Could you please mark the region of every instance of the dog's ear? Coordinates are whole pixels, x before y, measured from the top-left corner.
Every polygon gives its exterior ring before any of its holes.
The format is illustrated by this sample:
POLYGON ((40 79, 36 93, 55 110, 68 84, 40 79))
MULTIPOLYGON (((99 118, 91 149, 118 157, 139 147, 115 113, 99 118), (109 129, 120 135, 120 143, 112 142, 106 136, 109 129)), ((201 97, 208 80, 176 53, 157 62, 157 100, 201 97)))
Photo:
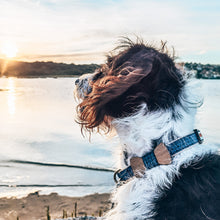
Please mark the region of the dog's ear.
MULTIPOLYGON (((149 75, 152 70, 153 64, 152 60, 148 59, 144 69, 143 68, 127 66, 123 67, 117 74, 109 74, 101 79, 95 82, 92 86, 93 87, 92 91, 88 96, 79 106, 79 121, 82 125, 82 126, 88 130, 90 130, 101 125, 107 128, 110 128, 110 120, 115 117, 121 117, 128 109, 128 100, 126 104, 127 98, 125 94, 135 85, 139 84, 140 81, 149 75)), ((130 106, 133 108, 135 106, 130 106)), ((129 95, 132 96, 132 94, 129 95)))

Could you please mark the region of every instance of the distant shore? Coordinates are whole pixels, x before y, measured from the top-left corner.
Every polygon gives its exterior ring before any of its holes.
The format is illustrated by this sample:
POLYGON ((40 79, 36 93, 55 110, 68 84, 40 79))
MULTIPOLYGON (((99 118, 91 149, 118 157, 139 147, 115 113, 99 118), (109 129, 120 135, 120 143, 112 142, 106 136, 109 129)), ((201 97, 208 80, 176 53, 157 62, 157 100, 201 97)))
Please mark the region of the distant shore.
MULTIPOLYGON (((31 79, 46 78, 56 78, 54 79, 59 78, 77 78, 81 76, 82 75, 40 75, 36 76, 32 75, 34 76, 28 75, 30 76, 0 76, 0 80, 2 78, 11 78, 26 79, 31 79)), ((196 77, 192 77, 190 78, 200 79, 211 80, 215 80, 220 79, 220 76, 216 76, 218 77, 202 77, 198 78, 196 77)))
MULTIPOLYGON (((79 65, 73 63, 69 64, 65 63, 58 63, 50 61, 44 62, 45 61, 28 62, 12 60, 9 63, 2 59, 0 59, 0 76, 12 77, 27 78, 43 78, 50 77, 48 78, 67 77, 74 77, 82 75, 86 73, 94 73, 97 69, 101 67, 101 65, 92 63, 90 64, 77 64, 79 65)), ((184 74, 188 77, 194 77, 200 79, 200 78, 205 79, 220 79, 220 65, 211 64, 191 63, 185 62, 176 64, 179 68, 184 70, 184 74)))
POLYGON ((82 197, 73 197, 61 196, 56 193, 52 193, 48 195, 41 195, 37 192, 30 194, 26 197, 18 199, 16 198, 0 198, 0 220, 15 220, 18 216, 20 220, 39 220, 37 219, 46 220, 47 218, 47 212, 48 206, 51 219, 58 218, 62 218, 64 213, 68 217, 75 216, 75 207, 76 205, 77 216, 86 216, 84 215, 97 216, 102 215, 111 208, 110 194, 106 193, 102 194, 94 194, 82 197))
MULTIPOLYGON (((82 75, 51 75, 43 76, 45 75, 40 75, 38 76, 0 76, 0 80, 2 78, 11 78, 26 79, 31 79, 46 78, 56 78, 54 79, 59 78, 77 78, 81 76, 82 75)), ((206 77, 202 77, 198 79, 212 80, 215 80, 220 79, 220 77, 211 78, 210 76, 210 78, 206 77)), ((197 79, 199 78, 193 77, 191 77, 197 79)))

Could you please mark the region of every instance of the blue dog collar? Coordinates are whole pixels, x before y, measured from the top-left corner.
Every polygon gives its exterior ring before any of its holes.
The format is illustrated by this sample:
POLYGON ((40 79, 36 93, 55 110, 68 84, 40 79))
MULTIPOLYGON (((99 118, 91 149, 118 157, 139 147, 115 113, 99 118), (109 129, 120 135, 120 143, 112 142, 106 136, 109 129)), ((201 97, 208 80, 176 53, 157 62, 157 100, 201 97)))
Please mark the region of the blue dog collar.
MULTIPOLYGON (((167 145, 165 145, 162 143, 159 145, 152 151, 143 156, 144 157, 138 158, 136 156, 137 162, 135 166, 140 167, 146 169, 151 169, 157 166, 162 165, 167 165, 171 163, 172 159, 175 155, 176 154, 184 149, 189 147, 197 143, 201 144, 204 140, 200 131, 196 129, 194 129, 194 133, 188 135, 176 140, 167 145)), ((132 177, 137 176, 135 172, 134 166, 131 165, 125 169, 116 171, 114 175, 114 179, 116 183, 126 181, 132 177)))

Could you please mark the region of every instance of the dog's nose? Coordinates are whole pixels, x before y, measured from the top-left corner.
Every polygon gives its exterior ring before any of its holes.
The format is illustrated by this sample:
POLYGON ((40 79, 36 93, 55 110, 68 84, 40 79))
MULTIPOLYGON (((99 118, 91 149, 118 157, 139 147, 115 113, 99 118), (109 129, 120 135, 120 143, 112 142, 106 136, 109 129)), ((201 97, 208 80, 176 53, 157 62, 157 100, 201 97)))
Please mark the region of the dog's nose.
POLYGON ((77 85, 78 84, 80 80, 78 79, 75 80, 75 85, 77 85))

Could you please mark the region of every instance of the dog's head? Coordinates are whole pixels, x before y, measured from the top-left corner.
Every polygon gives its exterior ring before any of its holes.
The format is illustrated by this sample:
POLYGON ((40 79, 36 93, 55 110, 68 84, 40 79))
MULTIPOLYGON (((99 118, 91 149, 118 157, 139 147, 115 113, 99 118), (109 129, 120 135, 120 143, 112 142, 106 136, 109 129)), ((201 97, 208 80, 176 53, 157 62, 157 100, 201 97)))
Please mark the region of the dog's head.
POLYGON ((140 42, 136 43, 129 41, 119 47, 117 54, 113 55, 107 57, 107 62, 103 65, 93 74, 83 76, 76 80, 76 93, 81 102, 78 106, 78 121, 82 126, 84 128, 90 131, 97 127, 110 128, 112 119, 129 116, 139 110, 143 103, 147 105, 147 111, 156 111, 156 110, 172 108, 174 105, 179 103, 179 94, 184 83, 181 73, 176 67, 173 59, 165 51, 165 45, 158 49, 140 42))

